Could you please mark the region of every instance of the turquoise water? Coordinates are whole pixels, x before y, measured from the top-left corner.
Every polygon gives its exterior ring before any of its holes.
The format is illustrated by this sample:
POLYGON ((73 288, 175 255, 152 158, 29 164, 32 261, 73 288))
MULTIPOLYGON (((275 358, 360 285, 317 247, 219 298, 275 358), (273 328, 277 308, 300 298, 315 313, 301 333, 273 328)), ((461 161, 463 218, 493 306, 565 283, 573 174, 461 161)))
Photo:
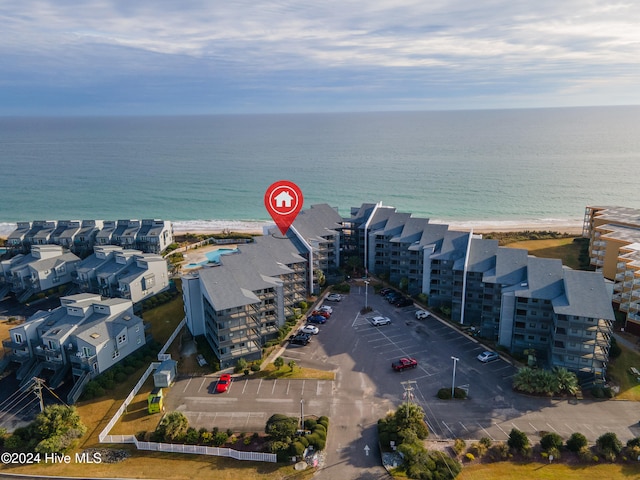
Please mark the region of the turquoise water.
POLYGON ((222 248, 220 249, 214 250, 204 253, 208 260, 197 263, 190 263, 184 267, 187 268, 192 268, 205 265, 209 263, 220 263, 220 257, 226 254, 238 252, 238 249, 228 249, 222 248))
POLYGON ((315 203, 329 203, 347 217, 351 207, 366 202, 379 202, 436 222, 487 222, 581 221, 586 205, 618 204, 640 209, 637 180, 640 176, 640 106, 514 110, 275 115, 232 115, 176 117, 0 118, 0 233, 13 230, 16 221, 43 219, 82 219, 161 218, 173 221, 178 231, 233 229, 270 220, 263 203, 264 190, 276 180, 287 179, 299 184, 305 197, 304 209, 315 203))

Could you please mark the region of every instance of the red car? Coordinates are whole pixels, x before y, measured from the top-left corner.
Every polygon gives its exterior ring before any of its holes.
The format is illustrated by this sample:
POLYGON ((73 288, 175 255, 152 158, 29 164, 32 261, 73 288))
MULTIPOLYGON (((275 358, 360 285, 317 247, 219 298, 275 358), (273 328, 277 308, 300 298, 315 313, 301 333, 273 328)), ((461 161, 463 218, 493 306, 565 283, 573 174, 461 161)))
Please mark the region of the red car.
POLYGON ((230 374, 222 374, 216 385, 216 392, 218 393, 222 393, 227 392, 229 388, 232 380, 232 378, 230 374))
POLYGON ((328 318, 332 315, 327 311, 319 310, 314 310, 313 312, 312 310, 311 316, 325 316, 323 317, 328 318))
POLYGON ((402 358, 397 361, 392 363, 392 368, 397 371, 401 371, 408 368, 416 368, 418 364, 417 360, 407 357, 406 358, 402 358))

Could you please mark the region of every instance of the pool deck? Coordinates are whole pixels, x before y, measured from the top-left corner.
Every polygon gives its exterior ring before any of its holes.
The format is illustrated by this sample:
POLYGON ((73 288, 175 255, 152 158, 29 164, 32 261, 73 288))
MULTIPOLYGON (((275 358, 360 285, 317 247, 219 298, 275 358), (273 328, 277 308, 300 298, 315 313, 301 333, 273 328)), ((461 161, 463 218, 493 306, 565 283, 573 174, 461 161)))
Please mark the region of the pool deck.
POLYGON ((197 249, 188 250, 189 253, 183 254, 184 260, 181 264, 183 270, 190 270, 201 267, 201 265, 193 267, 187 266, 190 264, 195 264, 208 261, 208 258, 206 257, 206 253, 217 250, 224 249, 234 249, 238 248, 238 244, 227 244, 223 245, 211 245, 200 247, 197 249))

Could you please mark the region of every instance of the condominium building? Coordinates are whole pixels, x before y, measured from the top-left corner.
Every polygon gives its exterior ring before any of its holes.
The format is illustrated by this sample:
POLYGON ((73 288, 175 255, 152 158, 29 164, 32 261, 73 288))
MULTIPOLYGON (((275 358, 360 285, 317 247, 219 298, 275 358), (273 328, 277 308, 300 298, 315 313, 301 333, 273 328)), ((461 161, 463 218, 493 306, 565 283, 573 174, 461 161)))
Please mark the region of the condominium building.
POLYGON ((48 311, 39 311, 22 324, 9 329, 9 340, 3 341, 6 356, 1 369, 6 368, 13 361, 17 366, 16 376, 23 384, 38 376, 48 377, 48 384, 53 388, 58 387, 68 373, 72 373, 74 384, 68 401, 75 401, 88 380, 103 372, 142 346, 146 343, 145 329, 141 318, 134 315, 132 301, 123 299, 102 299, 100 295, 88 294, 79 294, 60 298, 61 306, 48 311))
POLYGON ((19 254, 9 259, 0 262, 0 281, 1 299, 10 290, 18 296, 19 301, 26 301, 29 297, 52 288, 66 285, 71 283, 76 269, 76 265, 80 262, 80 258, 57 245, 32 245, 29 254, 19 254))
POLYGON ((352 210, 352 217, 345 219, 344 244, 349 245, 351 254, 359 254, 364 258, 369 271, 388 279, 412 294, 419 293, 427 294, 429 306, 450 309, 452 320, 476 327, 483 337, 492 339, 517 354, 533 348, 540 360, 550 366, 563 366, 579 372, 603 375, 606 367, 614 314, 604 279, 600 273, 573 271, 564 267, 560 261, 531 257, 526 250, 499 247, 497 241, 484 239, 470 232, 449 230, 447 226, 432 224, 426 219, 414 219, 408 214, 399 214, 391 207, 384 207, 380 204, 365 204, 352 210))
POLYGON ((324 275, 331 275, 337 269, 340 256, 340 230, 342 218, 335 209, 325 204, 315 205, 300 213, 284 236, 275 228, 267 228, 264 236, 255 238, 253 243, 240 246, 237 253, 221 256, 219 266, 201 268, 182 277, 183 292, 187 325, 193 335, 204 335, 224 367, 235 364, 239 358, 252 359, 260 358, 264 344, 277 336, 286 319, 299 313, 298 305, 317 289, 317 270, 322 271, 324 275))
POLYGON ((25 222, 18 222, 17 227, 8 237, 7 242, 10 251, 27 253, 32 245, 43 245, 52 244, 62 246, 79 255, 89 253, 94 245, 118 245, 124 248, 137 249, 147 253, 153 253, 158 254, 165 250, 174 240, 172 223, 168 221, 155 219, 148 219, 138 220, 132 219, 115 221, 89 220, 56 220, 25 222))
POLYGON ((625 324, 625 330, 640 336, 640 210, 626 207, 612 206, 608 207, 586 207, 583 230, 583 236, 590 239, 589 252, 591 264, 609 280, 613 282, 613 301, 617 306, 618 310, 626 315, 625 324))
POLYGON ((75 281, 81 292, 89 292, 98 293, 106 297, 117 297, 129 299, 136 303, 163 291, 169 287, 169 278, 167 261, 159 255, 124 248, 119 246, 109 245, 94 247, 94 253, 79 263, 76 268, 77 273, 75 281))

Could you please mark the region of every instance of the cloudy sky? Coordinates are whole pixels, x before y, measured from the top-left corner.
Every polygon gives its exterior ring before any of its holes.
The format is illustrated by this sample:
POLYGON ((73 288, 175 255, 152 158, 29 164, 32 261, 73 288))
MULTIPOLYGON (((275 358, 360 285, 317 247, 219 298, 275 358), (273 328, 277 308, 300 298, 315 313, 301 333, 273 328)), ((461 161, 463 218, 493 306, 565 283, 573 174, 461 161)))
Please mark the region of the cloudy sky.
POLYGON ((424 110, 640 104, 640 2, 631 0, 245 0, 0 0, 0 115, 63 114, 158 114, 424 110))

